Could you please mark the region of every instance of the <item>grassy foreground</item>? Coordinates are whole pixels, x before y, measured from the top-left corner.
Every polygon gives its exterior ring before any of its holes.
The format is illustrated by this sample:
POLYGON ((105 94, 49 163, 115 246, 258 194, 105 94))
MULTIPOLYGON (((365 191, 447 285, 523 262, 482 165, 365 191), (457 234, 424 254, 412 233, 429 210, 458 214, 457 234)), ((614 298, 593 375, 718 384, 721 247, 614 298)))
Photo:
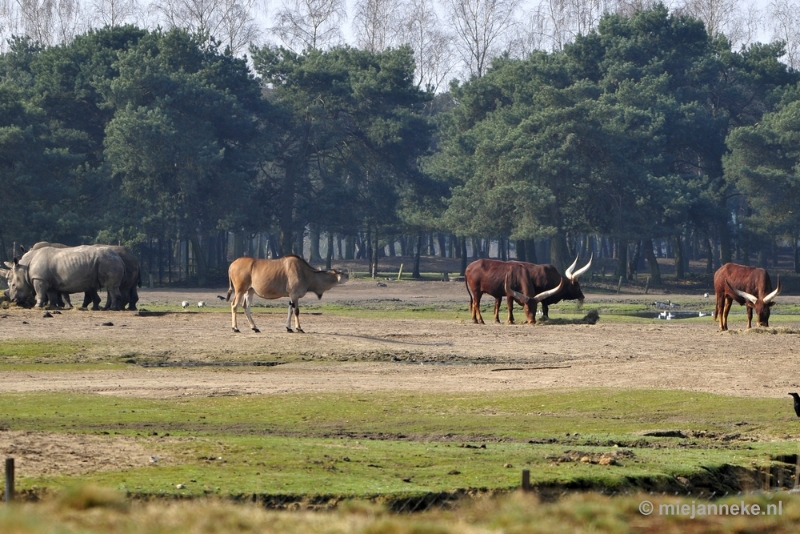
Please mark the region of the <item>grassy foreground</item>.
POLYGON ((522 468, 531 470, 531 483, 539 488, 588 489, 627 492, 640 490, 703 493, 759 489, 792 484, 798 448, 796 419, 789 399, 752 399, 676 391, 586 389, 494 394, 427 394, 388 392, 253 396, 153 400, 61 393, 0 395, 0 427, 6 430, 40 433, 43 442, 51 435, 88 434, 109 450, 123 443, 137 447, 138 452, 132 466, 124 469, 107 464, 102 470, 69 475, 32 475, 19 467, 18 489, 39 494, 80 483, 95 483, 135 496, 221 496, 294 499, 309 495, 371 499, 379 495, 412 495, 472 488, 505 491, 519 487, 522 468))
POLYGON ((252 505, 237 505, 214 499, 186 502, 130 502, 111 491, 86 486, 71 489, 43 503, 0 508, 0 531, 17 534, 93 534, 107 533, 134 534, 201 533, 205 534, 252 533, 266 534, 273 533, 439 534, 518 533, 617 533, 640 532, 679 533, 737 533, 754 532, 787 533, 795 532, 800 516, 800 497, 786 493, 764 494, 718 500, 714 504, 730 513, 719 515, 710 515, 709 501, 649 496, 645 494, 613 498, 589 494, 575 494, 550 503, 543 503, 534 496, 518 493, 496 498, 489 497, 466 502, 450 510, 440 509, 413 515, 389 513, 385 507, 369 503, 351 502, 332 512, 299 512, 271 511, 252 505), (644 500, 653 503, 653 514, 644 516, 639 510, 644 500), (747 507, 748 515, 741 514, 742 505, 747 507), (704 514, 690 513, 694 510, 705 510, 704 514), (729 512, 738 506, 737 514, 729 512), (680 513, 682 505, 687 513, 680 513))

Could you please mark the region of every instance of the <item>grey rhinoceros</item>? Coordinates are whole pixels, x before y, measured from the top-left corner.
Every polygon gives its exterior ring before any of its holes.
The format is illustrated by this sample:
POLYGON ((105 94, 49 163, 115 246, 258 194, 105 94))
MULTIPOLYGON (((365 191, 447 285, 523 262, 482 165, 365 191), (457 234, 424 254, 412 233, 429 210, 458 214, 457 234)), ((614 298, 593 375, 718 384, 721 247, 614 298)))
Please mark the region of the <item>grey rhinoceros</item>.
MULTIPOLYGON (((121 297, 120 308, 124 308, 127 304, 129 310, 136 310, 136 304, 139 299, 137 287, 141 286, 140 266, 137 257, 127 248, 123 246, 105 245, 92 245, 98 247, 105 247, 109 248, 118 254, 124 263, 125 269, 125 275, 120 283, 120 291, 121 297)), ((97 310, 101 300, 97 292, 86 292, 82 306, 84 308, 88 307, 89 302, 93 303, 92 309, 97 310)), ((60 248, 71 248, 66 245, 60 243, 38 242, 32 246, 30 250, 36 250, 47 247, 60 248)), ((107 292, 107 298, 104 309, 108 310, 111 306, 112 302, 111 294, 107 292)), ((65 297, 67 302, 69 302, 69 296, 61 295, 65 297)))
POLYGON ((108 247, 80 246, 64 248, 45 247, 28 251, 18 261, 15 257, 13 262, 6 262, 7 269, 0 269, 0 274, 5 275, 9 288, 6 293, 12 301, 23 303, 35 295, 36 305, 42 308, 48 300, 48 307, 55 307, 59 294, 81 293, 97 293, 99 288, 106 287, 111 296, 111 309, 120 310, 121 298, 119 287, 125 275, 125 265, 119 255, 108 247))

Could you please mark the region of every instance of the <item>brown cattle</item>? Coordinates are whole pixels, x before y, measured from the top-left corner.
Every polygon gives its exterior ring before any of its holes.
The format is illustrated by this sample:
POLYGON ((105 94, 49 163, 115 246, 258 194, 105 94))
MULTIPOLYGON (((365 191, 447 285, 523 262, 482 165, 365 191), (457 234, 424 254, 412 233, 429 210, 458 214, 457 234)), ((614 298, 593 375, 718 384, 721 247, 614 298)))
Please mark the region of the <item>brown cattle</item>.
POLYGON ((726 263, 717 270, 714 277, 714 284, 716 296, 716 304, 714 314, 714 318, 719 321, 720 331, 727 331, 727 318, 733 301, 747 306, 748 324, 747 328, 751 328, 753 309, 756 313, 758 326, 767 327, 771 308, 775 304, 774 299, 781 291, 780 277, 778 277, 777 288, 773 290, 769 275, 764 269, 745 266, 732 263, 726 263))
MULTIPOLYGON (((503 297, 507 297, 508 313, 507 323, 513 324, 513 295, 505 290, 505 278, 508 273, 510 287, 527 296, 538 295, 558 287, 561 290, 549 294, 542 301, 543 312, 546 318, 548 310, 547 306, 558 302, 563 299, 584 299, 577 278, 590 268, 592 259, 581 269, 574 271, 578 259, 567 269, 563 278, 553 265, 538 265, 524 262, 483 259, 471 263, 465 271, 465 281, 470 298, 470 309, 473 322, 484 324, 480 311, 480 301, 483 294, 489 294, 495 298, 495 306, 494 313, 495 321, 499 323, 499 307, 503 297)), ((532 300, 524 306, 528 323, 535 324, 536 307, 538 300, 532 300)))
POLYGON ((250 307, 254 293, 265 299, 289 297, 290 301, 286 326, 288 332, 292 332, 291 323, 293 309, 297 332, 303 332, 299 323, 299 300, 309 291, 321 298, 324 291, 348 279, 348 273, 338 270, 323 271, 314 269, 303 259, 295 255, 288 255, 281 258, 272 260, 247 257, 237 258, 229 267, 229 290, 225 300, 230 300, 232 292, 235 296, 231 302, 232 318, 232 328, 234 332, 239 332, 236 315, 238 306, 243 303, 245 314, 253 332, 259 332, 251 316, 250 307))
MULTIPOLYGON (((562 286, 562 290, 541 301, 543 317, 545 319, 549 318, 549 305, 558 303, 562 300, 579 300, 583 302, 584 298, 578 279, 583 274, 590 268, 593 258, 593 253, 585 266, 575 271, 578 258, 567 268, 563 278, 553 265, 549 264, 544 265, 526 264, 531 282, 534 288, 534 294, 546 291, 558 286, 562 286)), ((533 302, 533 313, 535 317, 537 303, 533 302)))

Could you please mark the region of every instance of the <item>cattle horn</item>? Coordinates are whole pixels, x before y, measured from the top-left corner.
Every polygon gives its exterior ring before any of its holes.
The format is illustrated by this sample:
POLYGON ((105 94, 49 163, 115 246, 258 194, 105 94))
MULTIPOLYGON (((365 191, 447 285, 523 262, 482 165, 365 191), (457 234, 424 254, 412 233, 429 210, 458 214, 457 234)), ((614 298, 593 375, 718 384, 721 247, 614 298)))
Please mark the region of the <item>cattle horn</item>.
POLYGON ((508 282, 509 276, 507 273, 505 281, 505 289, 507 294, 511 293, 516 299, 524 303, 534 302, 538 303, 547 298, 554 295, 560 291, 563 285, 563 278, 557 287, 540 293, 533 297, 529 297, 510 288, 508 282))
POLYGON ((573 273, 572 272, 576 265, 578 260, 578 256, 573 264, 565 271, 565 277, 571 281, 575 281, 590 268, 593 258, 593 253, 592 253, 589 260, 585 266, 573 273))
POLYGON ((729 280, 725 280, 730 289, 740 297, 745 299, 751 303, 755 304, 758 298, 751 294, 744 291, 739 290, 733 287, 729 280))
POLYGON ((765 304, 767 304, 771 302, 774 298, 780 294, 781 290, 780 276, 778 274, 777 288, 763 298, 765 304))

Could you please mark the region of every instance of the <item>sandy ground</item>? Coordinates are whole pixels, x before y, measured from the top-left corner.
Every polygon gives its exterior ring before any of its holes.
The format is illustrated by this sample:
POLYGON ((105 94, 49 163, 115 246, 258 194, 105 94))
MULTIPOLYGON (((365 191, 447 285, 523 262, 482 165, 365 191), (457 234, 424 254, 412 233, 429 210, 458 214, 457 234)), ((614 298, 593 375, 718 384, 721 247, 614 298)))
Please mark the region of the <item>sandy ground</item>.
MULTIPOLYGON (((598 324, 535 325, 473 324, 468 321, 466 292, 462 282, 390 282, 381 288, 373 281, 353 280, 324 294, 324 302, 363 303, 365 308, 387 305, 424 306, 439 303, 461 303, 463 311, 449 320, 358 318, 336 316, 302 308, 311 298, 301 300, 301 322, 306 334, 285 332, 286 308, 254 308, 254 316, 261 333, 251 332, 241 311, 238 319, 242 333, 232 333, 230 313, 207 313, 230 308, 216 297, 226 290, 141 290, 140 307, 168 304, 174 311, 160 316, 141 316, 133 312, 98 312, 70 310, 45 319, 41 310, 0 309, 0 343, 29 340, 66 342, 83 347, 78 353, 41 361, 129 361, 127 368, 114 370, 6 371, 0 364, 0 393, 58 391, 151 398, 347 391, 489 392, 552 388, 594 387, 679 389, 749 397, 786 398, 787 392, 799 389, 800 318, 775 328, 746 331, 743 316, 731 316, 731 332, 719 333, 711 318, 701 322, 657 321, 641 324, 616 324, 600 320, 598 324), (185 311, 179 305, 184 299, 192 303, 185 311), (206 301, 206 310, 198 310, 196 302, 206 301)), ((140 442, 109 437, 87 437, 0 431, 0 450, 11 453, 23 451, 32 459, 47 457, 52 460, 35 462, 40 472, 81 472, 147 463, 150 457, 140 442)), ((665 300, 664 296, 600 296, 588 294, 584 309, 604 300, 665 300)), ((710 309, 714 303, 699 296, 668 295, 673 302, 689 300, 710 309)), ((778 302, 797 302, 798 297, 780 296, 778 302)), ((288 305, 286 298, 272 304, 288 305)))

